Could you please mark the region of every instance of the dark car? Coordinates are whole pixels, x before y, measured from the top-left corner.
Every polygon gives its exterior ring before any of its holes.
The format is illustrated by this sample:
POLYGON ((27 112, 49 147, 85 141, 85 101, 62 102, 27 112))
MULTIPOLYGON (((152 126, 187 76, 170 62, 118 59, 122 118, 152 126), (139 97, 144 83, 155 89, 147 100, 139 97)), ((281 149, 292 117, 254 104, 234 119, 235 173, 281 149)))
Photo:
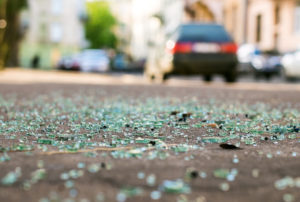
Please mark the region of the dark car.
POLYGON ((204 75, 205 80, 210 81, 213 75, 218 74, 224 75, 227 82, 234 82, 237 78, 237 46, 223 26, 215 24, 197 24, 194 23, 190 24, 185 24, 180 26, 172 36, 166 45, 166 51, 161 51, 163 54, 153 54, 156 56, 148 58, 146 70, 145 74, 151 78, 161 77, 164 81, 169 75, 194 75, 198 74, 204 75))
POLYGON ((142 59, 134 60, 129 56, 123 53, 119 53, 113 58, 112 63, 112 69, 113 71, 130 72, 142 72, 144 71, 145 59, 142 59))
POLYGON ((118 53, 113 59, 112 64, 112 68, 113 70, 122 71, 129 67, 129 61, 128 57, 124 54, 118 53))

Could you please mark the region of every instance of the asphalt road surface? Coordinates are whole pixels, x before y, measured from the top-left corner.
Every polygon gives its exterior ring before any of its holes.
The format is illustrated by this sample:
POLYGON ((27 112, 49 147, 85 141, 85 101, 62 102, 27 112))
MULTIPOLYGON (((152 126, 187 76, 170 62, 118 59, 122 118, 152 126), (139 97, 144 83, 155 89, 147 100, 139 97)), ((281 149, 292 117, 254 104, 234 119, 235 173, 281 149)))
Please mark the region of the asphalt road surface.
POLYGON ((193 78, 173 78, 165 84, 150 84, 140 76, 132 75, 104 75, 16 70, 6 70, 0 74, 0 201, 193 201, 197 202, 234 201, 277 201, 292 202, 300 201, 300 132, 300 85, 274 81, 257 83, 247 79, 235 84, 226 84, 219 80, 208 84, 193 78))

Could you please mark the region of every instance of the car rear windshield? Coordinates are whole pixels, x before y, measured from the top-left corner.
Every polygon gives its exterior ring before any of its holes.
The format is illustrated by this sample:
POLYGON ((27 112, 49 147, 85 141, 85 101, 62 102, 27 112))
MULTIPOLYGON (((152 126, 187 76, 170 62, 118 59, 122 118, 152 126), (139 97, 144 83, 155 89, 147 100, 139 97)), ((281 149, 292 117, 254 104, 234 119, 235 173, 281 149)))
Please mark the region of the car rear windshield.
POLYGON ((197 25, 191 24, 193 25, 184 25, 180 27, 179 32, 179 41, 204 42, 214 42, 218 43, 227 42, 232 42, 232 38, 230 36, 222 26, 218 25, 197 25))

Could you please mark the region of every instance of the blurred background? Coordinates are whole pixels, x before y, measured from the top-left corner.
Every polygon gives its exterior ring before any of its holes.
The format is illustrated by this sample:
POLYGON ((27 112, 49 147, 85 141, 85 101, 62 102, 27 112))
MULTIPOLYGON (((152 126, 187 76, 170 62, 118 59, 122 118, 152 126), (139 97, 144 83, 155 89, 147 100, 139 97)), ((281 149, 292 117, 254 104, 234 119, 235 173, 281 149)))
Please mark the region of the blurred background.
POLYGON ((288 80, 296 80, 300 78, 300 0, 153 0, 149 1, 141 0, 8 0, 0 0, 0 69, 11 67, 32 68, 48 70, 56 69, 89 72, 143 72, 151 54, 166 44, 172 34, 181 24, 190 22, 207 23, 216 23, 222 25, 229 33, 237 46, 236 54, 238 59, 238 69, 239 75, 252 75, 256 78, 260 77, 268 79, 274 76, 282 77, 288 80))

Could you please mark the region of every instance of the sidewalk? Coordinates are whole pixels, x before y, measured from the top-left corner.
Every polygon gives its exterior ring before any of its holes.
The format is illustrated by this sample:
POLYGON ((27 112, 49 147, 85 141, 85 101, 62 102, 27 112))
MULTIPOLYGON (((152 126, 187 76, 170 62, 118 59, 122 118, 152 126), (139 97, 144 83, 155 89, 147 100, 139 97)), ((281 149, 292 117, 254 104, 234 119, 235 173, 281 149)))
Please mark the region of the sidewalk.
POLYGON ((0 71, 0 83, 13 84, 19 84, 42 83, 54 83, 65 84, 63 83, 86 84, 116 85, 133 84, 146 84, 145 80, 143 80, 143 77, 138 77, 130 75, 116 75, 112 76, 107 74, 85 73, 79 72, 73 72, 51 71, 35 70, 18 68, 16 69, 7 69, 3 71, 0 71))
MULTIPOLYGON (((0 71, 0 84, 21 84, 44 83, 70 84, 101 85, 117 85, 115 86, 124 85, 154 85, 151 83, 141 75, 123 74, 108 74, 73 72, 52 71, 48 71, 27 69, 16 68, 14 69, 7 69, 3 71, 0 71)), ((271 91, 300 91, 300 84, 286 83, 258 83, 254 81, 239 82, 232 84, 227 84, 221 81, 216 81, 209 83, 205 83, 199 77, 199 80, 187 80, 174 77, 162 85, 172 87, 198 87, 202 88, 223 89, 246 90, 271 91)))

